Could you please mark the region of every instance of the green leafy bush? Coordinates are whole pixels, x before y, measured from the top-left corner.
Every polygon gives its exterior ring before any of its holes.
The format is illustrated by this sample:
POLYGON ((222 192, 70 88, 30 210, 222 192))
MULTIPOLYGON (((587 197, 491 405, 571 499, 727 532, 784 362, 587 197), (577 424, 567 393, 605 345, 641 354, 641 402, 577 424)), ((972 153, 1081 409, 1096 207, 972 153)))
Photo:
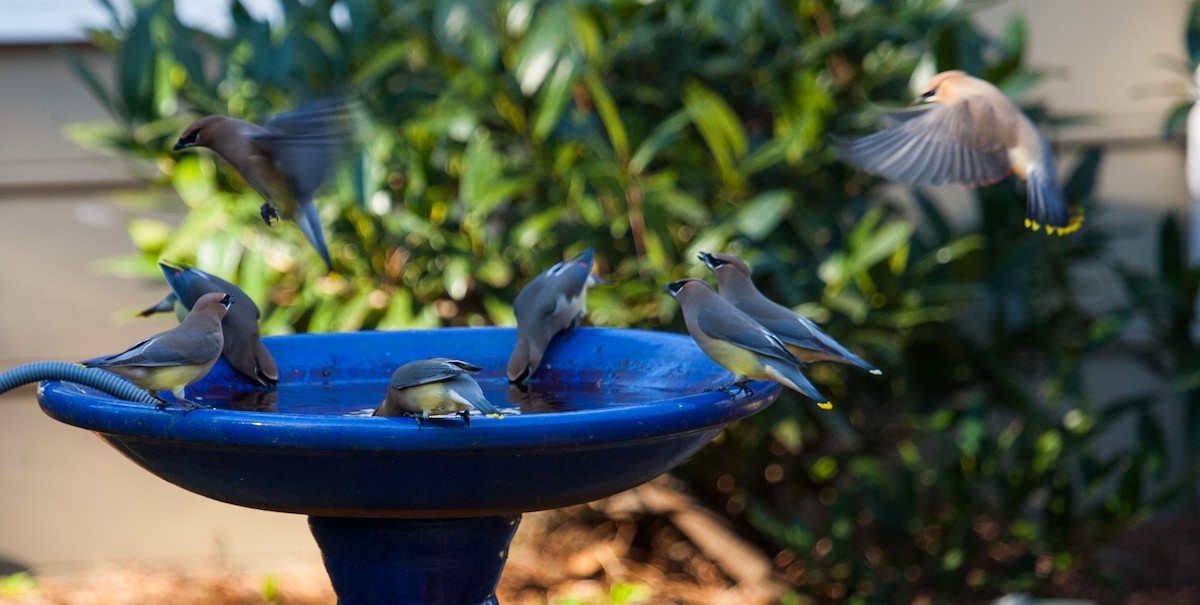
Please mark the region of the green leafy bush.
MULTIPOLYGON (((973 194, 978 225, 965 232, 922 193, 910 205, 833 158, 827 135, 867 128, 875 116, 867 100, 907 99, 910 76, 918 66, 968 69, 1018 95, 1039 77, 1023 65, 1024 22, 1014 18, 999 40, 986 36, 952 3, 813 0, 681 1, 284 1, 282 21, 266 23, 232 2, 233 32, 215 35, 181 24, 168 0, 151 0, 92 39, 114 57, 114 90, 67 55, 115 120, 75 131, 84 143, 158 166, 154 197, 182 200, 189 212, 178 228, 141 218, 130 226, 138 254, 110 261, 111 269, 148 276, 161 256, 234 278, 263 306, 265 333, 513 323, 509 305, 523 281, 573 250, 595 247, 600 272, 616 282, 590 296, 592 324, 680 329, 680 317, 659 286, 684 275, 706 276, 696 252, 726 250, 745 256, 765 292, 802 310, 887 372, 881 379, 840 367, 818 366, 811 371, 839 405, 826 414, 786 393, 774 407, 730 429, 679 471, 754 535, 799 593, 838 602, 906 602, 922 597, 944 602, 1019 590, 1046 590, 1088 563, 1098 541, 1144 516, 1176 492, 1163 482, 1169 452, 1150 405, 1162 392, 1101 409, 1085 383, 1084 363, 1100 354, 1130 354, 1122 335, 1128 323, 1149 317, 1155 333, 1176 335, 1165 356, 1195 355, 1185 341, 1197 276, 1183 267, 1173 223, 1164 227, 1163 265, 1174 276, 1169 284, 1126 271, 1104 251, 1108 236, 1091 221, 1076 235, 1056 240, 1022 230, 1023 191, 1003 184, 973 194), (328 277, 294 226, 262 226, 257 196, 210 154, 172 154, 173 140, 195 114, 224 113, 258 121, 308 98, 337 94, 350 100, 360 150, 318 200, 337 274, 328 277), (1129 296, 1115 309, 1095 310, 1072 269, 1086 264, 1121 274, 1129 296), (1131 420, 1139 426, 1139 449, 1111 452, 1101 447, 1115 425, 1131 420)), ((1100 165, 1100 153, 1088 150, 1069 173, 1068 196, 1086 203, 1100 165)), ((1188 418, 1200 421, 1192 376, 1188 418)))

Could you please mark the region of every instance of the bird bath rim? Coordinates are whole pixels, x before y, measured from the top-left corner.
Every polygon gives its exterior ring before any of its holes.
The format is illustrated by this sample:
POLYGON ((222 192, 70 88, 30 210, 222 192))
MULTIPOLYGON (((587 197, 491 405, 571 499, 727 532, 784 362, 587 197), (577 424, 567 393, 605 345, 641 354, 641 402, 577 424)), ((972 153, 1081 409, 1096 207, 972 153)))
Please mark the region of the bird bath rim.
MULTIPOLYGON (((304 448, 355 451, 433 451, 466 447, 485 450, 536 447, 560 447, 636 440, 661 436, 664 431, 684 432, 720 426, 749 415, 768 404, 780 387, 771 381, 749 382, 753 395, 733 397, 718 390, 702 391, 728 383, 729 374, 707 360, 697 349, 696 362, 707 362, 712 368, 695 392, 676 396, 664 388, 662 400, 601 408, 533 414, 509 414, 502 418, 472 417, 470 427, 451 416, 429 420, 422 429, 411 419, 213 408, 188 411, 175 407, 159 410, 141 403, 125 401, 87 387, 50 380, 39 385, 39 399, 45 413, 62 422, 99 433, 210 444, 270 448, 304 448), (414 440, 397 439, 397 434, 414 433, 414 440)), ((310 334, 265 337, 262 341, 274 350, 285 342, 299 350, 332 338, 405 336, 420 339, 426 335, 472 334, 516 335, 512 328, 482 327, 310 334)), ((236 382, 234 388, 251 392, 259 389, 235 375, 222 358, 209 377, 188 388, 188 394, 207 388, 221 390, 236 382)), ((634 329, 580 328, 575 333, 581 337, 618 335, 690 342, 691 338, 680 334, 634 329)), ((379 400, 383 399, 387 377, 333 380, 329 383, 379 381, 379 400)), ((291 370, 282 379, 302 372, 291 370)))
MULTIPOLYGON (((688 335, 628 329, 583 328, 556 341, 546 355, 555 372, 586 379, 663 387, 660 400, 582 410, 510 415, 500 419, 473 417, 470 427, 457 418, 431 419, 421 429, 413 419, 213 409, 185 410, 127 402, 70 383, 46 382, 38 388, 42 409, 55 420, 93 431, 140 466, 185 489, 229 503, 268 510, 324 516, 394 518, 448 518, 514 514, 587 502, 633 487, 685 461, 729 423, 766 408, 780 392, 777 383, 751 382, 752 396, 702 390, 727 383, 730 374, 706 358, 688 335)), ((381 401, 391 370, 407 360, 439 356, 459 357, 501 373, 517 336, 513 328, 448 328, 429 330, 291 335, 263 339, 283 370, 280 385, 297 382, 325 383, 378 381, 381 401)), ((189 396, 254 387, 221 361, 211 374, 188 391, 189 396)))

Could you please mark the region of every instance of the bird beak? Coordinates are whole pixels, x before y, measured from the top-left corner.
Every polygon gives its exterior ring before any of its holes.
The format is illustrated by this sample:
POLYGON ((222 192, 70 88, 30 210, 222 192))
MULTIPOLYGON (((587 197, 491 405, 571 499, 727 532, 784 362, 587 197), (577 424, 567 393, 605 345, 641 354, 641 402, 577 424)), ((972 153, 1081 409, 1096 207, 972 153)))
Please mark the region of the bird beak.
POLYGON ((588 248, 564 261, 565 265, 574 264, 578 264, 586 268, 590 269, 593 263, 594 256, 594 252, 592 248, 588 248))
POLYGON ((710 253, 705 252, 701 251, 698 255, 697 258, 703 262, 707 266, 711 269, 713 268, 712 257, 710 253))
POLYGON ((226 294, 221 300, 221 304, 228 310, 234 301, 234 297, 230 294, 226 294))
POLYGON ((681 280, 679 281, 672 282, 664 286, 664 291, 673 297, 676 297, 677 294, 682 288, 685 283, 681 280))

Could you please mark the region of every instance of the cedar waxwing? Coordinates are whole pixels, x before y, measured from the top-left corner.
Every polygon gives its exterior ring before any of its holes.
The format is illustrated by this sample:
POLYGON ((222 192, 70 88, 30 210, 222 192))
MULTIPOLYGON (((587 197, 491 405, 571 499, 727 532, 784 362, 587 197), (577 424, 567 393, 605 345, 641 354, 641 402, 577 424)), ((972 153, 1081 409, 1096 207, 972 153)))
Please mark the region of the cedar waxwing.
POLYGON ((720 296, 705 281, 689 278, 667 284, 666 289, 678 302, 683 313, 687 329, 700 348, 714 361, 735 374, 734 384, 747 391, 746 382, 751 379, 766 379, 773 380, 814 400, 821 409, 829 409, 833 406, 811 383, 799 369, 803 362, 794 356, 780 339, 720 296))
POLYGON ((751 270, 741 259, 729 254, 700 252, 699 257, 712 271, 717 280, 720 296, 748 315, 780 339, 797 358, 806 363, 817 361, 831 361, 856 366, 878 376, 882 372, 847 349, 820 329, 814 322, 790 309, 770 300, 758 290, 751 279, 751 270))
POLYGON ((934 76, 918 99, 926 105, 888 113, 889 128, 867 136, 836 139, 837 152, 840 158, 869 172, 909 185, 924 186, 954 183, 974 186, 992 184, 1013 173, 1027 181, 1026 227, 1060 235, 1077 230, 1083 221, 1082 209, 1068 207, 1059 184, 1053 156, 1047 143, 1032 122, 994 85, 960 71, 945 71, 934 76))
POLYGON ((258 324, 260 313, 253 300, 234 284, 198 269, 160 262, 159 265, 172 291, 163 301, 142 311, 139 315, 144 316, 173 310, 182 322, 189 309, 202 295, 212 292, 231 294, 239 303, 230 309, 222 321, 224 340, 222 354, 230 365, 240 373, 263 386, 272 387, 277 384, 279 375, 277 364, 270 352, 261 341, 258 324))
POLYGON ((208 147, 225 159, 266 202, 261 209, 262 218, 270 226, 272 218, 281 217, 295 221, 305 236, 321 256, 328 270, 332 270, 332 264, 323 235, 319 214, 313 200, 313 195, 326 179, 332 167, 337 149, 343 137, 340 124, 341 108, 333 103, 325 102, 280 114, 261 126, 221 115, 210 115, 198 119, 187 128, 174 146, 175 151, 192 147, 208 147))
POLYGON ((478 384, 468 373, 481 370, 477 366, 458 360, 443 358, 412 361, 399 367, 392 376, 385 399, 374 412, 373 416, 414 416, 420 425, 422 421, 432 415, 456 413, 469 425, 471 409, 475 409, 487 416, 500 418, 504 416, 498 408, 486 399, 478 384))
POLYGON ((589 248, 578 254, 554 265, 530 281, 518 294, 512 306, 517 320, 517 342, 508 362, 506 373, 510 382, 519 383, 531 377, 538 369, 548 345, 557 334, 567 328, 574 329, 586 313, 586 295, 589 287, 606 281, 591 274, 593 259, 593 250, 589 248))
POLYGON ((188 402, 184 397, 184 388, 204 377, 219 358, 223 344, 221 321, 234 300, 231 295, 223 293, 208 293, 199 298, 190 313, 178 326, 145 339, 119 354, 91 359, 79 363, 86 367, 99 367, 123 376, 156 396, 158 391, 170 390, 180 402, 188 402))

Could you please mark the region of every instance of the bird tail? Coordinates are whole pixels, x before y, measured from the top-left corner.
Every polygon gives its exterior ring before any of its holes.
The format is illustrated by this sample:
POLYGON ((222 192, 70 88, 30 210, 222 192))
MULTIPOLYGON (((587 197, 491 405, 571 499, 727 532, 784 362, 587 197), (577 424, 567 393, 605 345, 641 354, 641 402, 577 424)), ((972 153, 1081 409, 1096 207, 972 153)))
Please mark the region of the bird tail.
POLYGON ((874 375, 882 375, 882 371, 878 368, 857 355, 823 332, 816 331, 814 335, 817 341, 821 343, 829 352, 822 355, 819 351, 816 356, 812 356, 802 347, 788 342, 788 349, 798 358, 805 362, 824 360, 847 364, 860 368, 874 375))
POLYGON ((142 317, 147 317, 159 313, 173 312, 175 303, 177 299, 174 293, 170 293, 163 300, 137 313, 137 316, 142 317))
POLYGON ((1060 236, 1079 230, 1084 218, 1083 209, 1077 206, 1069 206, 1064 196, 1056 175, 1048 146, 1044 145, 1043 156, 1049 159, 1040 166, 1031 166, 1025 175, 1027 182, 1027 201, 1025 226, 1035 231, 1044 231, 1048 234, 1060 236))
POLYGON ((766 364, 767 377, 814 400, 821 409, 831 409, 832 405, 825 396, 823 396, 801 371, 799 367, 783 365, 766 364))
POLYGON ((333 267, 323 234, 318 210, 312 200, 305 200, 298 203, 299 212, 296 218, 296 222, 307 239, 318 252, 325 264, 328 271, 332 271, 333 267))
POLYGON ((472 406, 485 416, 496 418, 503 418, 504 414, 498 407, 493 404, 481 394, 473 396, 469 400, 472 406))

